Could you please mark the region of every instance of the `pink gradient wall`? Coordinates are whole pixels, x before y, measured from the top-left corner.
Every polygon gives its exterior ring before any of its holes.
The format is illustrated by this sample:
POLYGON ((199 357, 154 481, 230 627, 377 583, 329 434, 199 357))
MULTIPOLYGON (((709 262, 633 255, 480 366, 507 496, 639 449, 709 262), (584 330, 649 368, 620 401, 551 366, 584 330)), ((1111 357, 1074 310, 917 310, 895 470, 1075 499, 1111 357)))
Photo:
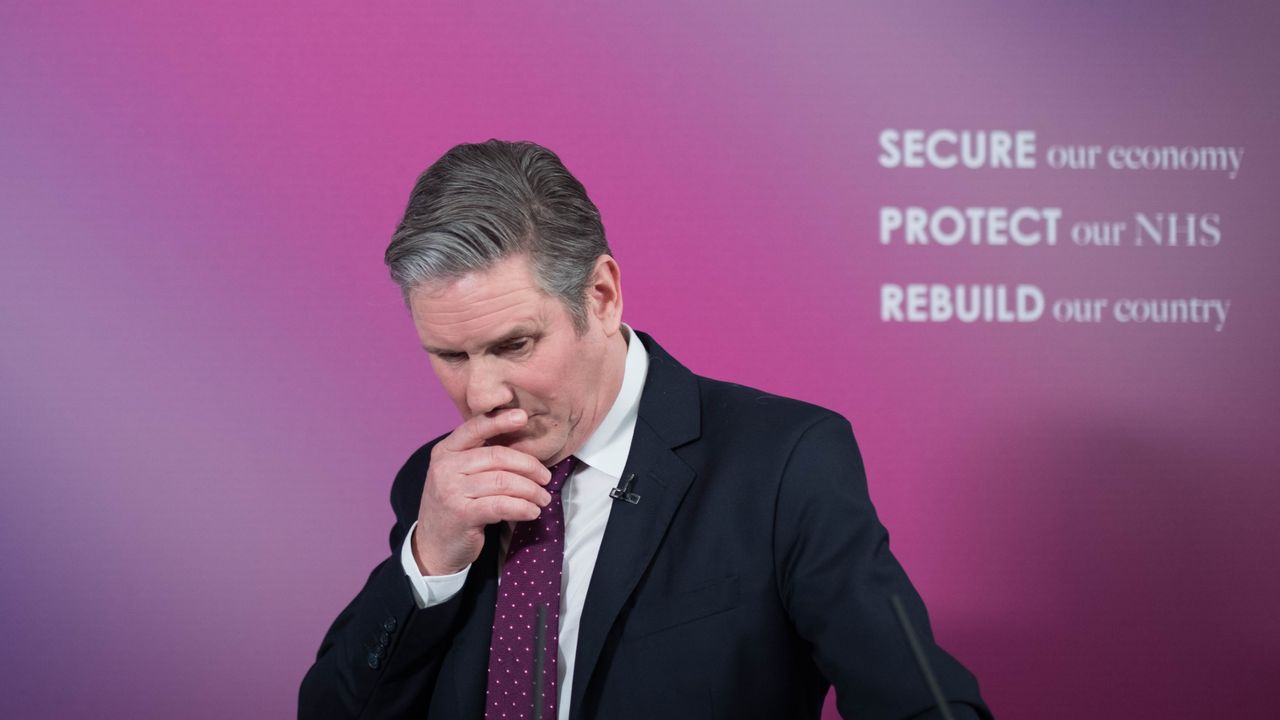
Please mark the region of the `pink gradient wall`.
POLYGON ((1276 205, 1280 68, 1274 4, 1104 3, 809 3, 230 3, 8 3, 0 7, 0 539, 0 717, 285 717, 326 626, 386 552, 391 476, 411 450, 455 423, 379 259, 417 173, 452 144, 494 137, 535 140, 556 150, 597 200, 624 273, 628 318, 697 371, 824 404, 852 419, 894 548, 929 604, 940 641, 974 670, 1000 718, 1265 717, 1274 707, 1267 681, 1280 676, 1278 378, 1276 205), (1072 217, 1102 219, 1165 209, 1222 213, 1222 245, 1160 254, 1133 247, 911 248, 877 243, 880 205, 1062 205, 1072 217), (1236 180, 1213 173, 893 170, 875 162, 882 128, 1033 128, 1046 143, 1229 144, 1248 148, 1236 180), (1231 297, 1227 326, 899 324, 879 321, 879 286, 886 282, 1032 282, 1055 295, 1231 297))

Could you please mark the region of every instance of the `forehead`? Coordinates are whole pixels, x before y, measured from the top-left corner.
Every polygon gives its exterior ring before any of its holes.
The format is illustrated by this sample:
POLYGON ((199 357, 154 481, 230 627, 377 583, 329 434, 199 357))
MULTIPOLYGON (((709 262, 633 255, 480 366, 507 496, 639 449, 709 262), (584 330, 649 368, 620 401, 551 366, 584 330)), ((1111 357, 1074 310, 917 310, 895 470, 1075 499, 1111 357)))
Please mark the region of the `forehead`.
POLYGON ((436 348, 466 348, 483 345, 501 339, 513 330, 525 327, 532 329, 545 325, 558 304, 539 287, 526 259, 522 256, 514 256, 499 261, 486 270, 468 274, 458 278, 423 284, 410 292, 409 303, 415 326, 424 345, 436 348))

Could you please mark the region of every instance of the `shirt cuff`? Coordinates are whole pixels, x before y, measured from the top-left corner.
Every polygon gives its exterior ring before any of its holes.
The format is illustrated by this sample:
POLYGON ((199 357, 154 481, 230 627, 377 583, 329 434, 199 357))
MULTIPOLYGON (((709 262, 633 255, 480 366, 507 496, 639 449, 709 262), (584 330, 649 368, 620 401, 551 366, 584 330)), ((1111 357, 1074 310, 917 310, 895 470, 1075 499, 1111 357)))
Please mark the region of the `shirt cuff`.
POLYGON ((417 608, 423 609, 446 602, 459 592, 463 587, 469 571, 470 565, 454 574, 438 576, 426 576, 422 574, 414 557, 412 546, 413 533, 417 523, 415 522, 407 534, 401 550, 401 562, 405 573, 409 578, 417 608))

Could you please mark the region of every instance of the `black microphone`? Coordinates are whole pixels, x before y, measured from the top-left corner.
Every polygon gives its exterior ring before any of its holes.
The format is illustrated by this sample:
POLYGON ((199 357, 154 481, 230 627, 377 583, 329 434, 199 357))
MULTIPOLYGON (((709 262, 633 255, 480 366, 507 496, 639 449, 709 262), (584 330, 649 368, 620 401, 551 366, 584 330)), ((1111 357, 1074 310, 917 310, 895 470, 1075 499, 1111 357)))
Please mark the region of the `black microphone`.
POLYGON ((946 700, 929 664, 922 647, 908 618, 903 602, 898 595, 893 594, 890 598, 900 626, 904 633, 913 652, 917 664, 934 698, 935 704, 940 710, 944 720, 954 720, 946 700))
POLYGON ((535 638, 532 698, 532 720, 543 720, 543 690, 544 660, 547 650, 546 632, 547 616, 547 605, 539 604, 536 609, 536 619, 535 638))
POLYGON ((635 474, 631 473, 619 482, 618 486, 609 491, 609 496, 615 500, 623 500, 628 503, 634 505, 639 503, 640 499, 640 495, 630 491, 632 484, 635 479, 635 474))

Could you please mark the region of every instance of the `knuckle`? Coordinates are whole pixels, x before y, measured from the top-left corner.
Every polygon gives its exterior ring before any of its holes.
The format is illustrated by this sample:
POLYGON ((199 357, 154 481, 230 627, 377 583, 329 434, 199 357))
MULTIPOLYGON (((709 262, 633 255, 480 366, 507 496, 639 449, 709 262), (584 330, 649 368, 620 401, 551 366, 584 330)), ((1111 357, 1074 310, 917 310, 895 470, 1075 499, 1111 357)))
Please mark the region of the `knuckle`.
POLYGON ((500 496, 491 496, 487 498, 486 507, 489 514, 493 516, 501 516, 503 513, 503 498, 500 496))

